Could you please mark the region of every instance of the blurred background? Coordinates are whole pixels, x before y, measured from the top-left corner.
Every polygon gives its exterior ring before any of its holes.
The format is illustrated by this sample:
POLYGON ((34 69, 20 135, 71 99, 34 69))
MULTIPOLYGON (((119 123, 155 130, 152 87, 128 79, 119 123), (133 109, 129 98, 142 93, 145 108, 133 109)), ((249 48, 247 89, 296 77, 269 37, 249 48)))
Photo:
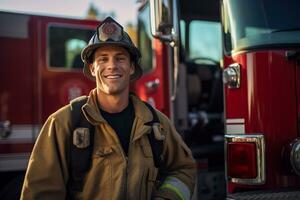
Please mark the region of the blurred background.
POLYGON ((136 38, 137 10, 138 5, 135 0, 71 0, 6 0, 0 0, 0 11, 8 11, 22 13, 27 13, 40 15, 53 16, 82 19, 92 19, 101 20, 108 16, 115 18, 129 33, 135 43, 137 42, 136 38))

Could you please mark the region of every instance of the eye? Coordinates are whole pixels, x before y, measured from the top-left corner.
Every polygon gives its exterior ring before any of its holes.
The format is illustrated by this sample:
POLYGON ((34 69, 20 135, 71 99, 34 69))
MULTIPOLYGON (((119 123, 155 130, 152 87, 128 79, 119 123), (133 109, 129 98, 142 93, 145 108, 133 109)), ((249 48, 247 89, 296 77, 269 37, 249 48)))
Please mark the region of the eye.
POLYGON ((122 61, 126 60, 126 57, 124 56, 120 56, 116 58, 118 61, 122 61))
POLYGON ((97 61, 100 63, 103 63, 108 61, 108 58, 106 57, 100 57, 100 59, 99 57, 97 61))

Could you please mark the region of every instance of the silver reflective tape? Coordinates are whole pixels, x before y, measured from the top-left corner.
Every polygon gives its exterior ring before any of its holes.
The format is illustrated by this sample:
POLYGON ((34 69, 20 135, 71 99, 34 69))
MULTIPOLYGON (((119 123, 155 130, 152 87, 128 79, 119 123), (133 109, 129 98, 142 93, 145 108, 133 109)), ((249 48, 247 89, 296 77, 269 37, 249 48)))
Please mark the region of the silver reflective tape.
POLYGON ((191 193, 189 189, 186 184, 185 184, 177 178, 173 177, 167 177, 166 179, 160 188, 161 189, 169 189, 176 193, 178 197, 182 200, 189 200, 191 196, 191 193))
POLYGON ((25 170, 27 167, 30 155, 30 153, 19 153, 17 154, 4 154, 0 155, 0 171, 10 171, 25 170))
POLYGON ((30 143, 34 141, 37 137, 41 129, 41 125, 33 124, 21 124, 19 125, 12 125, 11 128, 11 132, 7 137, 0 139, 0 144, 7 143, 19 143, 21 142, 26 143, 30 143))
POLYGON ((229 134, 244 134, 245 132, 245 125, 243 124, 226 124, 226 133, 229 134))
POLYGON ((245 123, 245 119, 243 118, 234 118, 230 119, 226 119, 226 123, 232 124, 239 123, 245 123))

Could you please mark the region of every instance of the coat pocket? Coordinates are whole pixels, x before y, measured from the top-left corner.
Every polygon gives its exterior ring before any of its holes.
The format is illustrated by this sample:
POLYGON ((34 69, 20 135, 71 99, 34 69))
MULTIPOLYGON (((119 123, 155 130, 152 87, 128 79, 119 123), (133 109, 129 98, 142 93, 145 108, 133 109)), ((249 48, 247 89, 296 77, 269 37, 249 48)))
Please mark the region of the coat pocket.
POLYGON ((105 148, 99 148, 95 153, 94 157, 104 157, 108 156, 113 153, 113 148, 111 147, 107 147, 105 148))
POLYGON ((113 194, 112 173, 113 173, 111 155, 113 154, 113 150, 112 147, 103 147, 105 148, 101 148, 95 149, 92 160, 92 165, 85 179, 86 183, 84 187, 84 199, 108 199, 108 200, 112 199, 113 194))
POLYGON ((143 153, 144 157, 147 158, 153 158, 152 151, 152 149, 150 145, 141 145, 141 146, 143 153))

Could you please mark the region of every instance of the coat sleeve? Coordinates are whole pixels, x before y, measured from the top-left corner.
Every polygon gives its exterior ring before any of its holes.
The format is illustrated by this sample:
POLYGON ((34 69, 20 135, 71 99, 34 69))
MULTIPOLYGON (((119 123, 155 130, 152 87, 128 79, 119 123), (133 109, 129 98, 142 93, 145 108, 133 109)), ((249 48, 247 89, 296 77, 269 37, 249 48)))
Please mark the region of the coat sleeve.
POLYGON ((65 199, 66 195, 66 188, 65 186, 68 179, 68 172, 66 154, 68 142, 65 127, 62 125, 63 121, 62 121, 50 116, 46 122, 41 130, 40 134, 37 139, 30 158, 24 181, 21 196, 22 200, 28 199, 32 200, 41 199, 45 200, 50 199, 65 199))
POLYGON ((187 200, 191 198, 195 184, 196 174, 196 170, 195 163, 190 150, 186 145, 178 133, 175 128, 165 116, 163 116, 163 125, 162 130, 166 137, 164 144, 163 156, 164 164, 160 170, 162 175, 162 182, 158 190, 154 193, 154 197, 159 197, 167 199, 176 200, 187 200))

